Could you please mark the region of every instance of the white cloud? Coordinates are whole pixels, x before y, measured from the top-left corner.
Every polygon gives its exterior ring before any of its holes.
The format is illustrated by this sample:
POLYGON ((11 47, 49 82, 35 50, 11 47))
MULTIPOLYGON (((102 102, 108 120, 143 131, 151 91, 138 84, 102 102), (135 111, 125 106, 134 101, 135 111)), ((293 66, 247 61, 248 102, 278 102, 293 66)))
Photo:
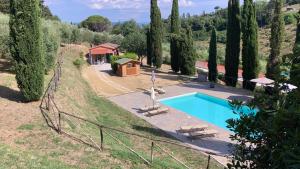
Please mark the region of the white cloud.
POLYGON ((102 8, 109 9, 136 9, 141 7, 143 3, 144 0, 85 0, 84 3, 85 3, 90 7, 94 9, 104 9, 102 8))
MULTIPOLYGON (((90 8, 95 9, 144 9, 149 8, 150 4, 150 0, 81 0, 82 2, 83 3, 89 6, 90 8)), ((158 3, 161 8, 165 8, 166 7, 170 8, 172 5, 172 0, 158 0, 158 3)), ((182 7, 189 7, 194 5, 195 3, 194 4, 193 0, 179 0, 179 5, 182 7)))
MULTIPOLYGON (((191 0, 179 0, 179 6, 183 7, 187 7, 195 5, 193 4, 195 3, 191 0)), ((174 0, 159 0, 159 4, 162 5, 170 5, 171 6, 172 5, 172 1, 174 0)))

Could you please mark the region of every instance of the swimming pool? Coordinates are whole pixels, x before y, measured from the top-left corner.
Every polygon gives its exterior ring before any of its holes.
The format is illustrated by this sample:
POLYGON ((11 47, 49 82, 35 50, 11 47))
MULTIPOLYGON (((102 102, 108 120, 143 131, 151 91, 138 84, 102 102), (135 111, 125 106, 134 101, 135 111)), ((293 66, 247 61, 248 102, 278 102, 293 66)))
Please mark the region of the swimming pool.
MULTIPOLYGON (((224 129, 229 130, 226 126, 227 126, 226 120, 234 118, 239 118, 239 115, 234 114, 232 109, 227 100, 222 99, 207 95, 200 93, 192 93, 190 94, 184 95, 176 97, 164 99, 160 100, 161 103, 165 105, 186 113, 190 115, 205 121, 213 124, 224 129)), ((246 106, 242 108, 247 111, 251 110, 246 106)))

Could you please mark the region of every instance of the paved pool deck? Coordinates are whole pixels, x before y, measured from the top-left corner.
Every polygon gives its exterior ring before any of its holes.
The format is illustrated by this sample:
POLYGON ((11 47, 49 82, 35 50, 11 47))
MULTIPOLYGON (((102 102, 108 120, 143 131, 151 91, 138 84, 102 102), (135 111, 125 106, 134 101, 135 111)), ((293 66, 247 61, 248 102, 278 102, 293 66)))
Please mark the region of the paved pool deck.
MULTIPOLYGON (((131 112, 137 116, 145 120, 154 126, 162 130, 181 141, 185 144, 197 149, 203 152, 216 154, 212 156, 219 162, 225 166, 228 161, 228 156, 230 156, 230 147, 233 143, 229 138, 230 132, 226 130, 216 126, 212 124, 191 116, 183 112, 174 109, 170 107, 168 108, 170 109, 168 113, 151 117, 147 117, 140 113, 138 109, 141 107, 146 106, 152 105, 152 102, 148 93, 142 92, 135 92, 122 95, 110 97, 109 100, 115 103, 121 107, 131 112), (213 129, 219 132, 216 137, 212 138, 206 138, 198 140, 189 140, 186 136, 176 133, 176 130, 181 126, 192 125, 196 125, 199 124, 205 124, 209 126, 209 129, 213 129)), ((186 94, 195 92, 199 92, 220 98, 232 100, 235 99, 246 101, 252 98, 251 92, 241 89, 217 85, 213 89, 209 88, 209 83, 194 83, 186 83, 165 87, 166 94, 162 95, 159 95, 157 99, 162 99, 186 94)))

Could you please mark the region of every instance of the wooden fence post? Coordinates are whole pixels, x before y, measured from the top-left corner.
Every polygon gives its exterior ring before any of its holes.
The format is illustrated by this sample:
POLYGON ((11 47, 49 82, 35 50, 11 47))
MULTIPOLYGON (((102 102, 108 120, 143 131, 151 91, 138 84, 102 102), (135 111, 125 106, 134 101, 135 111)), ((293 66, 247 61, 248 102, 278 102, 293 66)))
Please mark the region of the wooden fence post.
POLYGON ((208 162, 207 167, 206 169, 209 169, 210 165, 210 161, 211 157, 209 154, 208 158, 208 162))
POLYGON ((60 135, 62 130, 61 127, 61 113, 59 111, 58 116, 59 120, 58 118, 59 121, 58 122, 58 132, 60 135))
POLYGON ((101 140, 100 145, 101 150, 103 150, 103 145, 104 141, 103 134, 103 129, 104 128, 100 127, 100 142, 101 140))
POLYGON ((154 155, 154 142, 152 142, 151 147, 151 163, 153 163, 154 155))
POLYGON ((48 96, 46 97, 48 97, 47 102, 46 104, 48 105, 46 107, 49 112, 50 108, 50 94, 48 92, 48 96))

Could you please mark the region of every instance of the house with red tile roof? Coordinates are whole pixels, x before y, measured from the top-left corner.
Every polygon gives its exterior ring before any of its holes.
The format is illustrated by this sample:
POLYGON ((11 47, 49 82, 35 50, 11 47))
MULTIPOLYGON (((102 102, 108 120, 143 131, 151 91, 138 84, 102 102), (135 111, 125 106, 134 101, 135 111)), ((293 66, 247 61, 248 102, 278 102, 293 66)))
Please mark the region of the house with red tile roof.
POLYGON ((106 43, 90 48, 89 51, 89 56, 88 60, 90 64, 96 64, 109 63, 111 58, 111 56, 115 55, 119 55, 119 45, 110 43, 106 43))
MULTIPOLYGON (((197 61, 196 64, 196 68, 205 69, 203 70, 208 70, 208 62, 206 61, 197 61)), ((217 67, 219 73, 224 74, 225 74, 226 70, 225 72, 225 66, 223 65, 218 64, 217 67)), ((238 71, 238 77, 240 78, 244 77, 242 75, 243 71, 244 70, 240 69, 238 71)), ((265 76, 262 72, 261 74, 260 72, 259 77, 265 77, 265 76)))

